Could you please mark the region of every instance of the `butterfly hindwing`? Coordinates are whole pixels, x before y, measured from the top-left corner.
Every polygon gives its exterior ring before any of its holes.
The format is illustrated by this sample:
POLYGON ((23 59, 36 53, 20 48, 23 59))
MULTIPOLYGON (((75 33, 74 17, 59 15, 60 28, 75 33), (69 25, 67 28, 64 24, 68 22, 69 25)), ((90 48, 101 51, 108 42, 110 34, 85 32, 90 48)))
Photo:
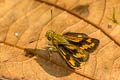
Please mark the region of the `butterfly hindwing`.
POLYGON ((61 56, 71 68, 81 67, 80 66, 81 62, 76 58, 74 57, 70 51, 71 50, 66 49, 64 45, 60 45, 56 46, 56 47, 59 52, 59 53, 61 56))
POLYGON ((89 53, 83 49, 79 48, 80 47, 73 44, 68 44, 70 45, 64 45, 64 48, 69 51, 69 53, 81 62, 84 62, 88 60, 89 58, 89 53))

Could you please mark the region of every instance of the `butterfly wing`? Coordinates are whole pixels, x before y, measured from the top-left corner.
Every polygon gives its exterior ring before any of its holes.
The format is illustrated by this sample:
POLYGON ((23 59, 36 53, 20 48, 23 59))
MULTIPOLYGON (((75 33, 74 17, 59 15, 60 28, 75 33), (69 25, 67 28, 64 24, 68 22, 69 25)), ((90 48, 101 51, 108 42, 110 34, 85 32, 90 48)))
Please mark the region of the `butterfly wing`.
MULTIPOLYGON (((73 68, 77 68, 80 67, 82 62, 86 62, 89 58, 89 53, 94 51, 97 47, 99 44, 99 40, 95 39, 96 38, 91 38, 85 34, 83 33, 75 33, 69 32, 64 34, 63 33, 64 38, 70 43, 67 43, 63 44, 62 42, 56 45, 54 45, 58 51, 59 53, 69 66, 73 68)), ((53 43, 55 43, 54 41, 53 39, 53 43)))
POLYGON ((69 41, 69 43, 73 44, 77 46, 81 49, 89 53, 93 52, 98 46, 99 44, 99 40, 94 38, 92 38, 87 35, 83 33, 76 33, 72 32, 68 32, 62 35, 69 41))
POLYGON ((71 68, 75 68, 80 67, 81 63, 79 60, 72 55, 73 54, 70 50, 65 47, 65 45, 60 45, 56 46, 56 48, 61 56, 71 68))
POLYGON ((68 44, 70 45, 64 45, 64 48, 69 51, 69 55, 70 54, 74 57, 81 62, 84 62, 88 60, 89 58, 89 53, 83 49, 82 49, 77 46, 73 44, 68 44))

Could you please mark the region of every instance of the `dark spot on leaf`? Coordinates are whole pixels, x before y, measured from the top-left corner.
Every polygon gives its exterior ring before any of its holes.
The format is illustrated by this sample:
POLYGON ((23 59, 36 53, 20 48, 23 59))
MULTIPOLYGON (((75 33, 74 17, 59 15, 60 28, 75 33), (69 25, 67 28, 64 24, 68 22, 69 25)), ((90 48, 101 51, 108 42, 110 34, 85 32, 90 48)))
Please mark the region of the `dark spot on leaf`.
POLYGON ((31 43, 36 42, 32 40, 33 41, 28 42, 31 43))
POLYGON ((71 10, 79 14, 84 17, 88 17, 89 13, 89 8, 88 10, 89 6, 90 5, 81 5, 77 6, 71 10))
POLYGON ((110 24, 109 23, 107 27, 110 29, 112 28, 112 25, 110 24))
POLYGON ((103 68, 106 70, 110 69, 106 66, 103 68))

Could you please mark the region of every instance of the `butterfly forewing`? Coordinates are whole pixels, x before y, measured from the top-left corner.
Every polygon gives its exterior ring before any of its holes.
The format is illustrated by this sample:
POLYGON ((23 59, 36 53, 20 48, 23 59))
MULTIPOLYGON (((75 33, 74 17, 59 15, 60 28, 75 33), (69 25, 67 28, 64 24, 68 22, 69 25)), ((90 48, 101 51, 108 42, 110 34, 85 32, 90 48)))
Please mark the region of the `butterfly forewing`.
POLYGON ((69 41, 69 43, 73 44, 77 46, 79 46, 79 48, 88 52, 89 53, 93 52, 98 46, 99 44, 99 40, 94 38, 92 38, 83 33, 77 33, 69 32, 62 35, 69 41))

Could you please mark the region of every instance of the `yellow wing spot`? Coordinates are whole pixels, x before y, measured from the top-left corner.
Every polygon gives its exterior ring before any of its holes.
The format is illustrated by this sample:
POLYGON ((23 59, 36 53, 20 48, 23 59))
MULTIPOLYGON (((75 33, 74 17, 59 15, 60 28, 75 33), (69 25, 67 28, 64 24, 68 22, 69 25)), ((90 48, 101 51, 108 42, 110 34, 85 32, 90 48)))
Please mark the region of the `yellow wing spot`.
POLYGON ((64 56, 63 57, 66 61, 66 57, 64 56))
POLYGON ((95 43, 91 43, 89 46, 88 44, 82 45, 83 46, 79 48, 83 49, 87 49, 95 46, 95 43))
POLYGON ((69 40, 71 40, 75 42, 79 42, 83 40, 83 38, 80 38, 74 37, 69 40))
POLYGON ((82 36, 81 38, 76 38, 80 41, 82 41, 83 40, 82 36))
POLYGON ((86 56, 79 53, 75 53, 77 54, 72 55, 77 58, 84 57, 86 56))
POLYGON ((86 40, 87 42, 91 43, 92 42, 90 38, 86 40))
POLYGON ((81 37, 77 37, 69 36, 65 35, 64 37, 65 37, 69 40, 76 42, 78 42, 84 39, 81 37))
POLYGON ((80 35, 78 35, 78 37, 83 37, 80 35))
POLYGON ((86 44, 82 46, 84 49, 88 49, 89 46, 90 48, 90 46, 86 44))
POLYGON ((79 52, 82 53, 83 53, 83 50, 79 49, 79 52))
POLYGON ((83 49, 85 48, 81 47, 79 48, 83 49))
POLYGON ((70 39, 73 38, 74 38, 74 37, 66 35, 64 35, 65 37, 70 39))
POLYGON ((81 41, 82 40, 76 39, 71 39, 72 41, 77 42, 81 41))
POLYGON ((71 65, 75 66, 75 62, 71 56, 69 61, 71 64, 71 65))
POLYGON ((62 50, 63 55, 65 55, 67 54, 63 51, 62 50))
POLYGON ((91 43, 90 46, 94 47, 95 45, 95 43, 91 43))

